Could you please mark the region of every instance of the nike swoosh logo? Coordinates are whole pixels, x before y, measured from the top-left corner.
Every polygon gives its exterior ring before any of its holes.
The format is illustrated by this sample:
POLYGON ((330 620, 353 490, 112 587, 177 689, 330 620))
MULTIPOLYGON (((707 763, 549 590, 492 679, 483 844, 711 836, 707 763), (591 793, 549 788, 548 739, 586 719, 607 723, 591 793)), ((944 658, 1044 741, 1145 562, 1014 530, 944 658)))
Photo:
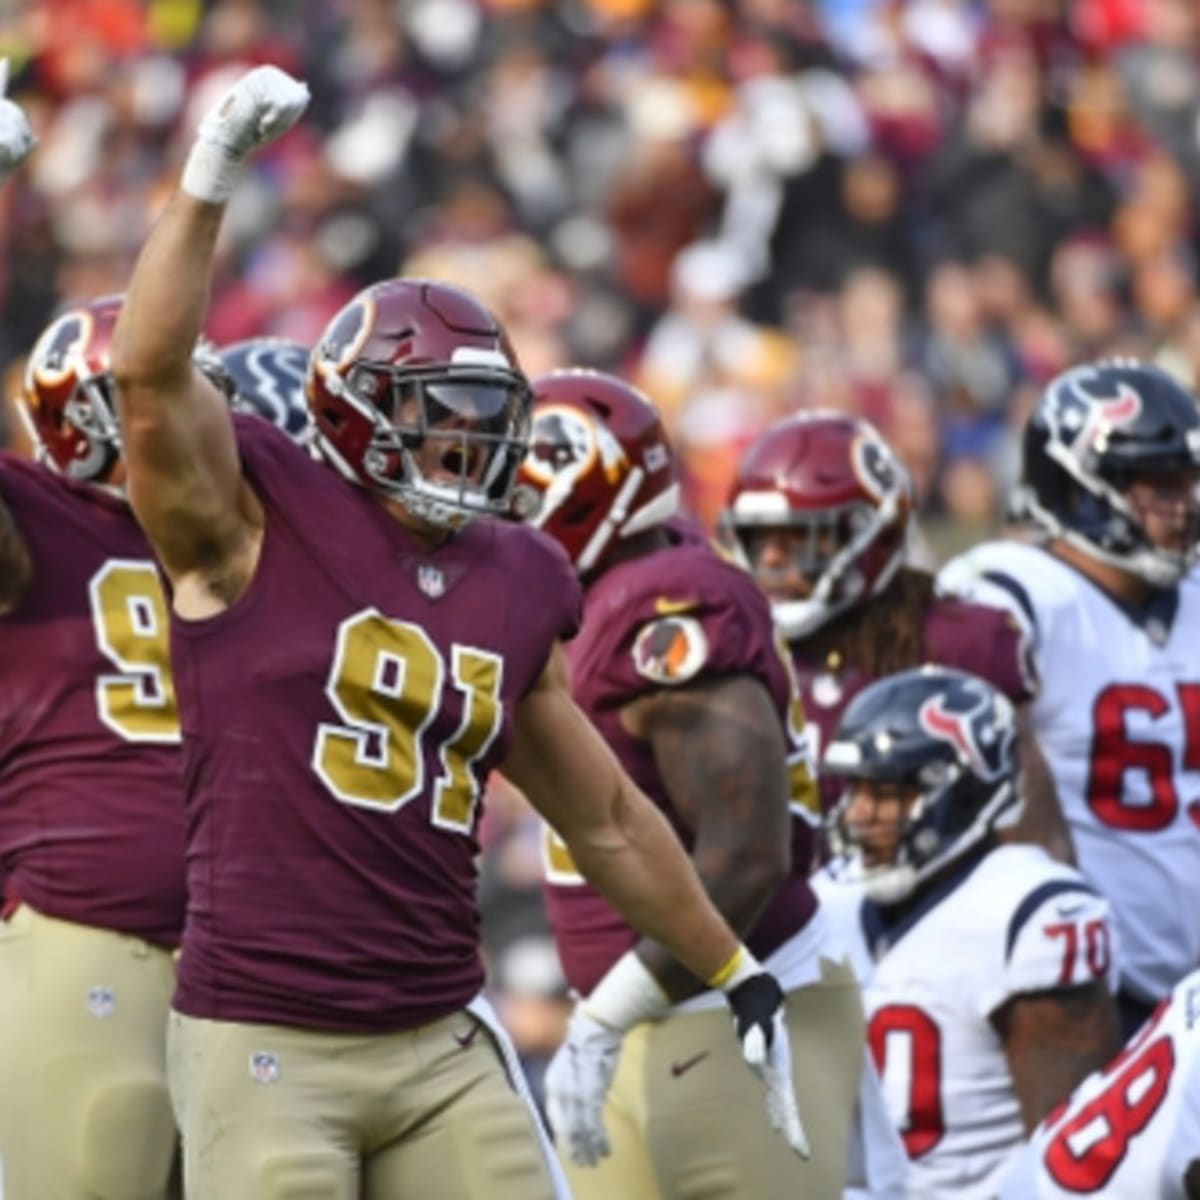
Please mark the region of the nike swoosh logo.
POLYGON ((685 613, 695 608, 698 601, 694 599, 673 600, 667 597, 658 597, 655 601, 654 609, 657 616, 667 616, 685 613))
POLYGON ((1061 904, 1056 907, 1056 912, 1059 917, 1064 918, 1069 918, 1083 911, 1087 906, 1087 901, 1070 904, 1061 904))
POLYGON ((466 1049, 470 1048, 478 1036, 479 1030, 479 1026, 474 1026, 465 1034, 460 1034, 456 1033, 452 1036, 461 1048, 466 1049))
POLYGON ((672 1063, 670 1070, 672 1077, 678 1078, 686 1073, 703 1060, 709 1056, 709 1051, 703 1051, 694 1056, 679 1063, 672 1063))

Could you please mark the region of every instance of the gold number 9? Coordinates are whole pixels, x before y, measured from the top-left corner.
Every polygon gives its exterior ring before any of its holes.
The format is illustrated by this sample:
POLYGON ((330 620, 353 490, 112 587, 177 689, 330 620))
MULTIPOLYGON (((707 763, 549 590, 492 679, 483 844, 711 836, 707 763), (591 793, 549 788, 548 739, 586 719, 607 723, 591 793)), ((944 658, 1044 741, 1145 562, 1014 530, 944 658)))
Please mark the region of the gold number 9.
POLYGON ((157 572, 151 563, 137 560, 112 559, 105 563, 89 582, 89 597, 97 646, 119 673, 101 675, 95 683, 99 717, 105 725, 123 739, 138 742, 177 743, 181 738, 176 698, 169 663, 166 606, 157 572))

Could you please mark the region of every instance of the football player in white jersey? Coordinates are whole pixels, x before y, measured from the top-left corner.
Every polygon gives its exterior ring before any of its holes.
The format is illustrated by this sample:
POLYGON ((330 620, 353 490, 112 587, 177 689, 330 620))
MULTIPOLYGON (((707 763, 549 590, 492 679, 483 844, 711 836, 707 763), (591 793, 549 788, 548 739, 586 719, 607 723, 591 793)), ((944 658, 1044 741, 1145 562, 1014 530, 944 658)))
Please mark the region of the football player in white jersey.
POLYGON ((1200 706, 1200 578, 1191 570, 1200 540, 1200 419, 1194 399, 1165 372, 1128 360, 1074 368, 1050 383, 1029 421, 1024 437, 1022 486, 1017 505, 1043 533, 1040 544, 998 541, 978 546, 944 568, 939 582, 970 599, 1004 606, 1026 624, 1043 688, 1031 705, 1031 716, 1072 835, 1078 864, 1089 881, 1111 899, 1123 953, 1119 1003, 1126 1037, 1200 958, 1200 706))
POLYGON ((1008 699, 982 679, 950 668, 925 666, 882 678, 850 703, 824 756, 825 769, 846 782, 833 818, 832 839, 839 852, 821 882, 822 899, 844 942, 851 946, 868 1014, 869 1044, 880 1075, 887 1108, 910 1156, 908 1194, 915 1200, 990 1200, 1028 1132, 1088 1074, 1113 1055, 1120 1041, 1108 979, 1115 955, 1107 902, 1074 870, 1035 845, 996 842, 996 831, 1015 822, 1020 808, 1014 711, 1008 699))
POLYGON ((1001 1191, 1002 1200, 1069 1200, 1076 1197, 1103 1197, 1107 1200, 1200 1200, 1200 974, 1199 970, 1185 977, 1110 1065, 1083 1081, 1069 1101, 1040 1125, 1001 1191))

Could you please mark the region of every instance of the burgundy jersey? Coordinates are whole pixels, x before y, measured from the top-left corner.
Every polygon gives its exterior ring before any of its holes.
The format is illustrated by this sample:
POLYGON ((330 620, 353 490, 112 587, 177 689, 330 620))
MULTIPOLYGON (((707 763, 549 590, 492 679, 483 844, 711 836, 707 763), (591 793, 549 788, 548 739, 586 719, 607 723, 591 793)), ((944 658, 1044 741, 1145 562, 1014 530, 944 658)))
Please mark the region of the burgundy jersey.
MULTIPOLYGON (((586 590, 582 631, 568 649, 575 697, 636 783, 665 813, 685 846, 690 848, 694 836, 675 810, 658 771, 649 743, 631 736, 620 719, 621 708, 647 693, 697 680, 749 674, 766 685, 787 728, 797 770, 793 777, 797 803, 811 802, 812 778, 802 719, 788 666, 776 641, 768 605, 748 574, 724 560, 701 538, 677 521, 667 527, 671 546, 609 568, 586 590)), ((565 846, 547 830, 545 893, 567 982, 585 996, 619 957, 639 940, 639 936, 575 870, 565 846)), ((763 957, 807 924, 817 904, 805 877, 812 853, 810 823, 799 814, 793 817, 795 862, 805 864, 779 891, 746 942, 756 954, 763 957)))
POLYGON ((0 491, 32 555, 33 585, 17 610, 0 619, 0 875, 6 876, 7 894, 52 917, 133 934, 164 946, 178 943, 184 912, 183 815, 177 707, 168 667, 168 618, 159 577, 147 543, 126 504, 100 489, 66 480, 41 467, 0 454, 0 491))
MULTIPOLYGON (((936 597, 925 614, 923 636, 924 662, 966 670, 988 681, 1018 705, 1031 699, 1036 689, 1026 640, 1012 617, 999 610, 948 597, 936 597)), ((827 663, 807 657, 803 640, 791 644, 796 676, 802 692, 807 717, 817 730, 819 755, 830 742, 846 707, 875 678, 857 668, 843 666, 832 670, 827 663)), ((821 776, 820 794, 822 811, 827 812, 836 804, 841 787, 835 778, 821 776)))
POLYGON ((514 707, 539 678, 557 638, 572 635, 578 620, 579 586, 563 553, 549 539, 525 527, 486 521, 471 524, 434 551, 425 551, 374 497, 300 451, 274 427, 254 418, 235 418, 244 472, 263 505, 266 525, 260 560, 248 589, 228 610, 203 621, 172 620, 172 646, 184 733, 189 905, 175 1006, 191 1016, 335 1030, 397 1031, 439 1018, 467 1003, 482 987, 475 866, 481 784, 508 749, 514 707))

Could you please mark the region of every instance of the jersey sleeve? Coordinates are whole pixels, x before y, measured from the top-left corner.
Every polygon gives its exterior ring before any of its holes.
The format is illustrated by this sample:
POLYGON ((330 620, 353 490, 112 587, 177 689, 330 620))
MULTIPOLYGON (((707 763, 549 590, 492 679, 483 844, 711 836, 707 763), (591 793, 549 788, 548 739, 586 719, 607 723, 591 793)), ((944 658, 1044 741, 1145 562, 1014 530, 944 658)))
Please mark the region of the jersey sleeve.
POLYGON ((981 1016, 988 1016, 1012 997, 1027 993, 1066 989, 1101 981, 1115 987, 1116 977, 1115 935, 1109 902, 1090 888, 1081 877, 1048 880, 1028 892, 1012 913, 1004 938, 1002 968, 992 987, 983 993, 981 1016))

